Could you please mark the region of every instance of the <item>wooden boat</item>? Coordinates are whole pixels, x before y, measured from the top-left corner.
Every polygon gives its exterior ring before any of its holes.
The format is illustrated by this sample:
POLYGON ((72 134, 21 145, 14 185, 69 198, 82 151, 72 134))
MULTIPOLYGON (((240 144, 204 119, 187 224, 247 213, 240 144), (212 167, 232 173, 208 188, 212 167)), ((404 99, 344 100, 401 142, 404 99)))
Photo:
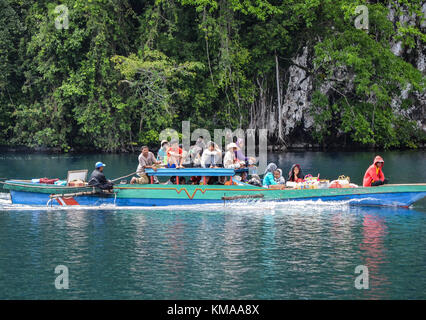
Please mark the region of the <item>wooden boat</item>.
MULTIPOLYGON (((253 200, 262 201, 298 201, 302 200, 325 201, 343 201, 353 205, 401 206, 407 207, 426 196, 426 184, 398 184, 373 187, 310 189, 286 189, 282 190, 265 188, 241 183, 236 185, 190 185, 168 184, 119 184, 114 186, 113 192, 106 192, 90 186, 76 187, 41 184, 33 183, 28 180, 9 180, 4 183, 4 188, 10 190, 11 198, 13 204, 45 206, 71 206, 75 205, 92 206, 108 205, 123 206, 157 206, 180 205, 193 205, 253 200)), ((159 169, 155 172, 151 169, 146 170, 153 183, 153 176, 164 177, 168 176, 185 177, 198 176, 202 177, 221 176, 231 180, 236 172, 232 169, 222 169, 187 168, 185 169, 159 169)))

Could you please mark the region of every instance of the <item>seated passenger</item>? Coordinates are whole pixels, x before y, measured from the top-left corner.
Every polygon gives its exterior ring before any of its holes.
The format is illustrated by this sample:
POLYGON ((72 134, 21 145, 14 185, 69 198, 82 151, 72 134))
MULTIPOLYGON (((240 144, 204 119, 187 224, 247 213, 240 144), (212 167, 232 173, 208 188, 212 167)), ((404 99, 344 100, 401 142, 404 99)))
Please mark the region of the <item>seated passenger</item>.
POLYGON ((237 145, 235 143, 231 143, 227 145, 227 151, 225 154, 223 161, 224 168, 237 169, 243 167, 244 167, 244 162, 242 162, 236 158, 235 153, 239 149, 237 145))
POLYGON ((262 187, 262 182, 260 177, 256 174, 252 174, 251 178, 247 183, 255 186, 262 187))
POLYGON ((184 155, 184 159, 183 163, 185 166, 186 167, 200 167, 201 165, 201 157, 202 149, 201 147, 197 145, 194 145, 190 147, 189 151, 185 157, 184 155))
POLYGON ((233 178, 234 181, 237 181, 243 183, 247 183, 248 181, 247 176, 247 172, 241 172, 241 174, 239 175, 235 175, 233 178))
POLYGON ((257 163, 257 159, 253 157, 246 157, 242 151, 244 148, 244 139, 240 138, 238 138, 236 142, 236 144, 238 147, 239 148, 235 153, 236 158, 241 161, 245 162, 246 167, 247 166, 251 166, 256 164, 257 163))
POLYGON ((365 187, 376 186, 382 185, 388 182, 385 178, 384 174, 382 170, 384 164, 384 160, 380 156, 376 156, 373 163, 367 170, 365 173, 363 180, 363 186, 365 187))
POLYGON ((275 163, 270 163, 267 167, 265 171, 265 175, 263 179, 263 187, 274 189, 281 189, 285 188, 285 186, 277 183, 274 178, 274 172, 278 169, 275 163))
POLYGON ((278 169, 274 171, 274 179, 277 184, 285 184, 285 180, 283 176, 282 175, 282 170, 278 168, 278 169))
MULTIPOLYGON (((154 170, 155 172, 157 169, 157 165, 161 164, 161 162, 157 161, 156 160, 153 153, 148 150, 150 149, 146 146, 141 147, 141 152, 138 158, 138 165, 136 173, 139 177, 140 178, 134 177, 132 178, 130 182, 132 184, 149 184, 150 180, 146 173, 145 174, 145 169, 149 168, 154 170)), ((156 177, 153 179, 157 181, 157 178, 156 177)))
POLYGON ((247 183, 248 181, 248 176, 247 171, 246 173, 245 171, 241 173, 241 179, 240 181, 244 183, 247 183))
POLYGON ((277 168, 276 164, 272 163, 269 163, 267 167, 264 174, 265 174, 263 180, 263 185, 264 187, 268 187, 271 185, 275 185, 277 184, 274 179, 274 175, 273 172, 278 169, 277 168))
MULTIPOLYGON (((172 176, 165 184, 176 184, 176 176, 172 176)), ((182 185, 186 184, 186 181, 184 177, 179 177, 179 184, 184 184, 182 185)))
POLYGON ((196 185, 200 184, 201 178, 201 176, 191 176, 190 180, 192 185, 196 185))
POLYGON ((113 183, 109 180, 107 180, 103 172, 103 169, 106 165, 101 162, 97 162, 95 165, 95 168, 91 175, 89 180, 88 185, 92 186, 97 187, 103 190, 107 190, 111 191, 113 188, 113 183))
POLYGON ((220 176, 220 178, 219 176, 216 182, 213 183, 216 185, 224 185, 226 181, 224 176, 220 176))
POLYGON ((303 177, 300 165, 298 164, 294 164, 291 168, 289 172, 288 181, 295 182, 301 182, 303 181, 303 177))
POLYGON ((227 186, 233 185, 236 185, 237 183, 231 179, 230 179, 223 184, 227 186))
POLYGON ((203 136, 201 136, 196 140, 195 145, 196 146, 201 149, 201 153, 203 152, 206 147, 205 144, 203 136))
POLYGON ((162 163, 163 164, 167 164, 167 151, 169 147, 169 143, 167 140, 163 140, 162 142, 161 140, 161 146, 158 152, 157 157, 157 161, 162 163))
POLYGON ((213 168, 217 168, 222 156, 222 153, 220 149, 217 144, 212 141, 208 142, 207 147, 202 154, 201 159, 201 167, 205 168, 209 168, 209 167, 213 168))
POLYGON ((167 167, 170 168, 183 168, 184 166, 182 165, 184 160, 185 155, 183 151, 179 146, 178 141, 174 140, 171 142, 171 146, 167 151, 168 163, 167 167))
POLYGON ((199 184, 202 185, 210 185, 213 179, 211 178, 213 177, 207 176, 202 179, 201 180, 199 184))

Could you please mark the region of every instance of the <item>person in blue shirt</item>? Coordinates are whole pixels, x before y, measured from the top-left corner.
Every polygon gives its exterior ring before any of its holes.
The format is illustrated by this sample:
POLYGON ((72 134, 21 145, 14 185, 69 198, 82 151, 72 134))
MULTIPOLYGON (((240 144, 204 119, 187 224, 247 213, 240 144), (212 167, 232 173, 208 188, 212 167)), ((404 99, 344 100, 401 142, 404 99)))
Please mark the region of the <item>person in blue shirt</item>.
POLYGON ((161 147, 158 152, 157 157, 157 161, 162 162, 160 163, 166 164, 167 162, 167 149, 169 148, 169 144, 167 140, 163 140, 162 142, 161 140, 161 147))
POLYGON ((275 181, 274 172, 278 170, 277 166, 273 163, 269 163, 265 171, 265 174, 263 180, 263 187, 274 189, 281 189, 285 188, 285 185, 279 184, 275 181))

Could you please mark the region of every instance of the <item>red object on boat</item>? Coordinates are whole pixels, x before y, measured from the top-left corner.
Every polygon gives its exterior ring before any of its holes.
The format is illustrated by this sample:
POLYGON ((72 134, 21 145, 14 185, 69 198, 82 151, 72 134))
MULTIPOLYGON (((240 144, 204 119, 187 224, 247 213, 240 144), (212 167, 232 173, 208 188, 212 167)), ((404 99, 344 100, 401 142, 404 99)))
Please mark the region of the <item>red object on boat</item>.
POLYGON ((55 178, 57 179, 40 178, 40 183, 45 184, 53 184, 60 179, 55 178))
POLYGON ((342 185, 338 182, 336 181, 332 183, 329 188, 342 188, 342 185))

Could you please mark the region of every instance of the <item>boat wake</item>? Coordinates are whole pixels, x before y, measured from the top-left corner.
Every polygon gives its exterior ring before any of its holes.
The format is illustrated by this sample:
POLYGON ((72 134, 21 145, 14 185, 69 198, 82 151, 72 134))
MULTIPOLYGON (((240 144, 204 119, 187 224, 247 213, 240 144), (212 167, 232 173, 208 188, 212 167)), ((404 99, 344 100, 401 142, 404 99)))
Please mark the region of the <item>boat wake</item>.
POLYGON ((41 211, 85 211, 90 210, 113 211, 167 211, 171 212, 175 211, 198 212, 238 212, 251 213, 268 212, 295 211, 302 212, 307 210, 311 213, 316 211, 320 212, 326 210, 340 210, 350 208, 350 201, 333 201, 309 200, 287 201, 286 202, 278 201, 246 200, 242 200, 223 203, 196 205, 176 205, 160 207, 151 207, 117 206, 108 204, 97 206, 36 206, 12 204, 8 193, 0 193, 0 210, 5 211, 41 211))

